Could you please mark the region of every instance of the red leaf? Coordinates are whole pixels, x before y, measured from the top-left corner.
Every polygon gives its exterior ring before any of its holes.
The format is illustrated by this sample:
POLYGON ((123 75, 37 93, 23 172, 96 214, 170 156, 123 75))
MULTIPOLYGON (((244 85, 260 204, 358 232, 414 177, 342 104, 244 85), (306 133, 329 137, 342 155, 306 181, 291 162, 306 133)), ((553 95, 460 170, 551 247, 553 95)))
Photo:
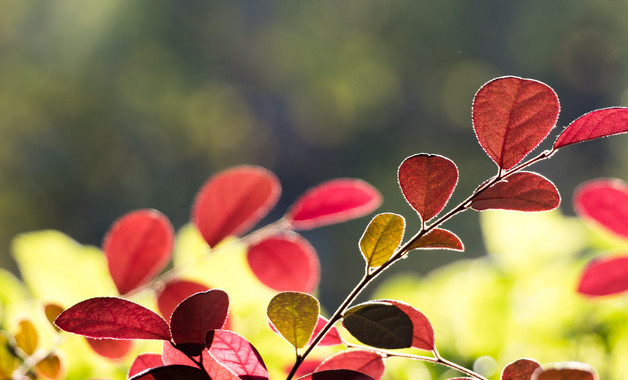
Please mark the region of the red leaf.
POLYGON ((201 369, 189 366, 179 365, 171 365, 167 366, 162 366, 143 371, 132 377, 128 380, 211 380, 209 376, 201 369))
POLYGON ((327 181, 309 190, 298 199, 285 216, 295 229, 309 229, 321 226, 345 221, 363 216, 371 212, 379 206, 382 200, 379 192, 369 184, 361 180, 344 178, 327 181))
MULTIPOLYGON (((333 346, 338 345, 343 343, 337 328, 332 326, 331 328, 320 341, 317 346, 333 346)), ((317 324, 308 343, 311 344, 314 338, 323 327, 327 324, 328 320, 321 316, 319 316, 317 324)))
POLYGON ((281 190, 280 183, 273 173, 263 168, 255 166, 239 166, 221 172, 215 175, 206 182, 197 195, 192 210, 192 221, 198 228, 206 242, 213 247, 228 236, 241 234, 245 232, 266 215, 269 210, 277 203, 281 190))
POLYGON ((410 246, 410 249, 445 249, 459 251, 464 251, 464 246, 459 237, 450 231, 443 229, 436 228, 421 237, 410 246))
MULTIPOLYGON (((211 356, 207 350, 203 350, 202 357, 203 367, 212 380, 239 380, 241 379, 228 369, 219 363, 211 356)), ((162 353, 163 360, 166 365, 185 365, 194 367, 198 367, 187 355, 175 348, 168 342, 164 342, 163 347, 163 355, 162 353)))
POLYGON ((132 340, 98 339, 86 338, 89 345, 97 354, 103 357, 116 360, 116 359, 120 359, 127 355, 130 351, 132 347, 132 340))
POLYGON ((515 361, 508 364, 503 370, 501 376, 501 380, 530 380, 533 374, 537 369, 541 367, 539 363, 533 360, 529 359, 519 359, 515 361))
POLYGON ((285 233, 280 235, 266 238, 249 247, 247 255, 248 264, 253 272, 262 283, 271 288, 278 291, 296 291, 310 293, 317 287, 320 277, 320 263, 315 250, 303 237, 295 233, 285 233))
POLYGON ((101 297, 85 300, 75 305, 66 310, 55 320, 55 324, 63 330, 88 337, 93 338, 136 339, 147 339, 170 340, 170 332, 168 324, 162 317, 141 305, 124 299, 113 297, 101 297))
POLYGON ((208 331, 222 328, 226 320, 228 312, 229 300, 227 293, 219 289, 213 289, 207 291, 194 294, 183 301, 173 311, 170 323, 173 341, 179 349, 188 354, 194 356, 199 355, 205 347, 206 335, 208 331))
POLYGON ((586 183, 582 185, 575 191, 574 198, 574 209, 583 218, 594 221, 615 233, 625 238, 628 238, 628 186, 623 181, 616 179, 598 179, 586 183))
POLYGON ((167 283, 159 292, 157 299, 158 309, 162 316, 168 321, 170 320, 172 313, 176 307, 180 303, 185 299, 194 294, 208 290, 210 288, 203 284, 197 282, 186 280, 174 280, 167 283))
POLYGON ((560 195, 554 184, 540 174, 529 172, 517 172, 503 180, 499 181, 477 195, 473 200, 471 204, 472 208, 479 211, 490 209, 501 209, 521 211, 545 211, 554 209, 558 207, 560 203, 560 195))
POLYGON ((555 92, 545 84, 534 80, 515 77, 501 77, 488 82, 477 92, 474 99, 472 113, 474 129, 481 146, 496 164, 502 169, 510 169, 518 163, 547 136, 556 123, 560 109, 558 98, 555 92))
POLYGON ((554 145, 555 150, 567 145, 609 136, 621 133, 628 132, 628 108, 622 107, 615 107, 613 108, 600 109, 588 113, 580 117, 571 123, 559 136, 554 145))
MULTIPOLYGON (((318 359, 307 359, 302 362, 293 376, 297 378, 313 373, 316 368, 322 361, 318 359)), ((292 364, 291 364, 284 368, 284 371, 287 375, 292 370, 292 364)))
POLYGON ((581 294, 594 297, 611 295, 623 292, 628 290, 628 256, 618 256, 616 257, 604 257, 592 260, 587 266, 582 274, 579 282, 577 291, 581 294))
POLYGON ((360 350, 348 350, 340 353, 326 359, 316 368, 315 372, 319 372, 324 370, 343 369, 353 370, 367 375, 375 380, 379 380, 383 375, 385 368, 384 362, 382 356, 372 351, 360 350))
POLYGON ((531 380, 596 380, 597 378, 594 369, 589 366, 582 363, 568 362, 566 363, 558 363, 549 368, 538 368, 532 375, 531 380))
POLYGON ((265 365, 258 352, 252 344, 238 334, 225 330, 214 330, 207 334, 207 345, 210 355, 215 358, 217 362, 223 365, 232 371, 238 376, 248 376, 259 380, 268 379, 269 375, 265 365))
POLYGON ((408 203, 417 211, 423 221, 426 222, 434 217, 442 210, 449 199, 458 181, 458 171, 456 165, 449 159, 439 155, 421 154, 408 157, 404 160, 400 166, 398 172, 398 179, 403 194, 408 203))
POLYGON ((164 364, 161 355, 153 353, 144 353, 137 356, 133 362, 129 370, 127 378, 129 378, 145 370, 165 365, 164 364))
POLYGON ((297 380, 374 380, 373 378, 367 375, 353 370, 345 369, 335 369, 333 370, 325 370, 304 376, 297 380))
POLYGON ((170 260, 174 239, 174 230, 166 216, 155 210, 144 209, 131 212, 125 215, 114 223, 105 238, 103 244, 103 250, 106 256, 110 273, 119 293, 123 295, 153 279, 167 264, 170 260))
POLYGON ((395 305, 400 309, 411 319, 413 326, 413 334, 412 347, 419 349, 432 351, 434 348, 435 340, 433 328, 427 317, 422 313, 411 305, 395 300, 379 300, 382 302, 386 302, 395 305))

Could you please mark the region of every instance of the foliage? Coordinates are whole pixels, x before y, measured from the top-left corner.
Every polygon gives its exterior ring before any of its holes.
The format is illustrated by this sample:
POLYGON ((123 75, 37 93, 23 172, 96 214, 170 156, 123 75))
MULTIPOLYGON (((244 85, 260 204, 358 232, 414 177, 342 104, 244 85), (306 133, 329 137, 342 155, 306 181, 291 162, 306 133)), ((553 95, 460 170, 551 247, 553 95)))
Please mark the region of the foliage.
MULTIPOLYGON (((49 232, 43 237, 24 236, 16 242, 16 255, 33 294, 45 307, 45 313, 33 313, 54 322, 47 331, 53 343, 39 345, 40 323, 23 318, 15 334, 5 334, 0 369, 5 377, 62 378, 65 370, 79 378, 81 366, 100 369, 97 364, 76 355, 77 337, 51 330, 52 326, 85 337, 88 345, 101 356, 114 360, 126 357, 135 357, 127 375, 128 379, 266 379, 283 374, 288 379, 381 379, 389 358, 399 357, 435 364, 464 374, 454 379, 486 379, 492 375, 445 358, 435 347, 442 337, 448 339, 435 314, 425 312, 428 302, 419 302, 421 310, 392 296, 355 304, 357 298, 377 276, 415 250, 431 249, 464 250, 460 237, 440 225, 467 209, 483 210, 548 211, 559 207, 560 195, 553 183, 539 174, 525 170, 534 163, 550 158, 561 148, 577 143, 628 131, 628 108, 599 109, 580 117, 561 132, 551 148, 524 160, 549 134, 558 119, 559 99, 550 87, 536 80, 502 76, 485 84, 473 98, 473 126, 480 145, 497 166, 497 174, 479 185, 464 201, 443 212, 460 178, 456 164, 441 155, 421 153, 406 158, 399 167, 398 180, 403 196, 419 217, 420 229, 404 242, 405 217, 387 212, 373 217, 358 244, 365 261, 364 276, 327 320, 313 292, 317 287, 320 269, 314 249, 296 232, 364 216, 379 206, 382 197, 372 186, 358 179, 336 179, 318 185, 297 199, 281 219, 246 234, 277 204, 281 185, 273 173, 257 166, 240 166, 215 174, 201 188, 192 207, 191 223, 176 234, 167 217, 154 210, 134 210, 114 222, 104 240, 102 254, 95 249, 80 247, 58 233, 49 232), (258 344, 255 338, 268 333, 283 336, 295 358, 286 368, 266 365, 285 355, 272 343, 258 344), (42 253, 57 258, 65 254, 62 277, 41 266, 42 253), (313 349, 320 346, 334 346, 323 362, 312 358, 313 349), (85 290, 75 281, 84 271, 91 274, 84 282, 103 281, 85 290), (252 283, 229 265, 230 260, 256 276, 252 283), (264 302, 265 314, 240 308, 264 302), (75 256, 84 256, 85 268, 73 267, 75 256), (132 347, 136 340, 158 343, 151 345, 132 347), (220 288, 210 288, 203 280, 220 283, 220 288), (59 255, 51 247, 55 244, 63 252, 59 255), (426 351, 429 355, 417 355, 415 350, 426 351), (163 270, 172 260, 172 269, 163 270), (39 244, 47 250, 34 249, 39 244)), ((624 207, 613 207, 628 196, 628 192, 612 181, 586 185, 577 193, 576 204, 582 215, 616 231, 627 217, 624 207), (601 188, 599 196, 590 193, 601 188)), ((544 365, 530 359, 518 357, 501 365, 501 380, 597 379, 596 371, 588 364, 566 362, 544 365)), ((588 295, 612 295, 628 289, 625 277, 625 256, 595 261, 586 268, 580 283, 579 292, 588 295)), ((485 267, 491 276, 484 277, 486 288, 477 292, 484 298, 457 310, 478 313, 487 323, 485 330, 504 329, 498 319, 502 313, 492 299, 506 296, 515 286, 508 286, 507 268, 485 267), (490 280, 507 284, 496 288, 490 280)), ((462 300, 466 286, 463 282, 452 294, 437 299, 453 306, 462 300)), ((482 340, 481 329, 471 328, 452 338, 482 340)), ((19 294, 25 292, 19 282, 6 275, 6 283, 19 294)), ((497 348, 488 340, 484 352, 497 356, 497 348)), ((510 263, 512 272, 517 269, 518 258, 510 263)), ((2 299, 17 296, 8 290, 2 299)), ((101 372, 90 372, 88 376, 104 376, 101 372)))

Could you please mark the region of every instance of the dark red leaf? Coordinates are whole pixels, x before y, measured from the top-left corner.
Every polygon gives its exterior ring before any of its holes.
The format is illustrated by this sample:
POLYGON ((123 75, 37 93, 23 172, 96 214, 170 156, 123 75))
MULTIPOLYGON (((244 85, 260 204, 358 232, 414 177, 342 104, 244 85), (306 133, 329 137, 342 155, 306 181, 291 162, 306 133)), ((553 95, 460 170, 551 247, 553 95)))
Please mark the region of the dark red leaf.
POLYGON ((152 353, 144 353, 137 356, 133 362, 129 370, 127 378, 129 378, 145 370, 165 365, 160 354, 152 353))
POLYGON ((609 136, 621 133, 628 132, 628 108, 622 107, 615 107, 592 111, 580 117, 571 123, 559 136, 554 145, 555 150, 567 145, 609 136))
POLYGON ((382 302, 386 302, 395 305, 405 313, 410 319, 413 325, 413 332, 412 347, 419 349, 431 351, 434 350, 435 340, 433 328, 427 317, 422 313, 411 305, 395 300, 381 300, 382 302))
POLYGON ((367 375, 375 380, 379 380, 383 375, 385 368, 384 362, 382 356, 372 351, 360 350, 348 350, 340 353, 326 359, 316 368, 315 372, 319 372, 324 370, 343 369, 353 370, 367 375))
POLYGON ((579 187, 574 194, 574 209, 580 216, 588 220, 592 220, 624 238, 628 238, 628 185, 622 181, 617 179, 599 179, 587 182, 579 187))
POLYGON ((128 380, 210 380, 210 377, 201 369, 189 366, 181 365, 170 365, 166 366, 162 366, 143 371, 132 377, 128 380))
POLYGON ((157 296, 157 303, 160 314, 168 321, 170 320, 172 313, 176 307, 180 303, 185 299, 194 294, 208 290, 210 288, 203 284, 194 281, 177 279, 169 282, 160 290, 157 296))
POLYGON ((518 172, 492 185, 474 198, 471 204, 472 208, 479 211, 490 209, 501 209, 521 211, 545 211, 554 209, 558 207, 560 203, 560 195, 554 184, 539 173, 525 172, 518 172))
POLYGON ((443 249, 459 251, 464 251, 464 246, 459 237, 450 231, 443 229, 435 228, 415 241, 410 247, 410 249, 443 249))
POLYGON ((325 182, 309 190, 299 198, 287 213, 284 218, 291 223, 294 229, 309 229, 321 226, 345 221, 363 216, 375 210, 382 202, 381 194, 369 184, 359 179, 342 178, 325 182))
POLYGON ((268 379, 269 375, 265 365, 260 355, 253 345, 244 338, 233 332, 225 330, 214 330, 207 334, 207 346, 210 354, 219 363, 226 367, 238 376, 253 379, 268 379))
POLYGON ((132 347, 133 343, 131 340, 98 339, 87 338, 86 339, 89 345, 97 354, 103 357, 116 360, 116 359, 120 359, 127 355, 130 351, 132 347))
POLYGON ((194 294, 183 301, 173 311, 170 323, 173 341, 179 349, 188 354, 194 356, 199 355, 205 347, 206 335, 208 331, 223 328, 228 314, 229 300, 228 294, 224 291, 219 289, 212 289, 207 291, 194 294))
MULTIPOLYGON (((331 346, 338 345, 343 343, 339 333, 336 327, 331 327, 331 328, 320 341, 317 346, 331 346)), ((320 315, 318 321, 311 338, 308 344, 311 344, 314 338, 323 327, 327 324, 328 320, 320 315)))
POLYGON ((170 340, 170 332, 168 324, 161 316, 139 304, 118 297, 102 297, 85 300, 75 305, 66 310, 55 320, 55 324, 63 330, 88 337, 93 338, 136 339, 147 339, 170 340))
POLYGON ((628 289, 628 256, 615 256, 613 257, 604 257, 593 260, 588 264, 581 276, 578 286, 577 291, 581 294, 594 297, 597 296, 604 296, 616 294, 624 292, 628 289))
POLYGON ((114 223, 105 237, 103 244, 103 250, 106 256, 110 273, 119 293, 123 295, 153 279, 169 262, 172 251, 174 239, 174 231, 167 217, 155 210, 148 210, 144 209, 131 212, 125 215, 114 223))
POLYGON ((255 166, 239 166, 221 172, 215 175, 206 182, 197 195, 192 210, 192 220, 206 241, 212 248, 229 235, 238 235, 245 232, 266 215, 269 210, 277 203, 281 190, 280 183, 274 174, 266 169, 255 166))
POLYGON ((501 77, 488 82, 476 94, 473 103, 472 113, 474 129, 481 146, 496 164, 502 169, 510 169, 518 163, 547 136, 556 123, 560 109, 558 98, 554 91, 545 84, 534 80, 515 77, 501 77))
POLYGON ((594 370, 589 366, 582 363, 568 362, 566 363, 558 363, 549 368, 538 368, 532 375, 531 380, 596 380, 597 378, 594 370))
POLYGON ((333 370, 325 370, 304 376, 297 380, 374 380, 373 378, 367 375, 353 370, 347 369, 335 369, 333 370))
POLYGON ((442 210, 449 199, 458 181, 458 171, 456 165, 449 159, 439 155, 423 154, 418 154, 409 157, 404 160, 400 166, 398 172, 398 179, 403 194, 408 203, 417 211, 423 221, 426 222, 434 217, 442 210))
POLYGON ((519 359, 515 361, 508 364, 503 370, 501 376, 501 380, 530 380, 533 374, 537 369, 541 367, 539 363, 533 360, 529 359, 519 359))
POLYGON ((377 348, 392 349, 408 348, 412 346, 414 337, 413 334, 413 323, 410 317, 402 310, 398 307, 388 302, 370 301, 355 306, 346 311, 343 317, 343 326, 357 339, 363 343, 377 348))
MULTIPOLYGON (((202 357, 203 367, 212 380, 242 380, 227 368, 220 364, 210 355, 208 350, 203 350, 202 357)), ((187 355, 175 348, 168 342, 164 342, 162 355, 164 363, 167 365, 172 365, 176 364, 197 367, 197 366, 187 355)))

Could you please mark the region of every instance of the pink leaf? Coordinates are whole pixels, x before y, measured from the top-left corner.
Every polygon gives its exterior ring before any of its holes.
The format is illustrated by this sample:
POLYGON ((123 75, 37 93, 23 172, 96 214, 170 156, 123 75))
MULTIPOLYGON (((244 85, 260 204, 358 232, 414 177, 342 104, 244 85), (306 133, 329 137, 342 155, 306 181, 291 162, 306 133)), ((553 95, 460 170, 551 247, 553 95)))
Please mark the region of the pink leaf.
POLYGON ((172 313, 176 307, 180 303, 185 299, 194 294, 208 290, 210 288, 203 284, 197 282, 186 280, 174 280, 167 283, 159 292, 157 296, 157 303, 160 314, 168 321, 170 320, 172 313))
MULTIPOLYGON (((331 328, 320 341, 317 346, 333 346, 338 345, 343 343, 337 328, 332 326, 331 328)), ((326 325, 328 321, 325 317, 319 316, 316 326, 308 343, 311 344, 314 338, 322 329, 326 325)))
POLYGON ((252 344, 238 334, 225 330, 214 330, 207 334, 207 345, 210 355, 215 358, 217 362, 225 366, 238 376, 246 376, 260 380, 269 378, 268 372, 264 363, 258 352, 252 344))
POLYGON ((611 295, 621 293, 628 290, 628 256, 617 256, 615 257, 604 257, 592 260, 587 266, 581 276, 578 286, 577 291, 581 294, 594 297, 611 295))
POLYGON ((208 331, 222 328, 226 320, 228 312, 229 300, 227 293, 219 289, 213 289, 207 291, 194 294, 183 301, 173 311, 170 323, 173 341, 179 349, 188 354, 194 356, 199 355, 205 347, 206 335, 208 331))
POLYGON ((55 320, 55 324, 63 330, 88 337, 93 338, 136 339, 146 339, 169 340, 170 336, 169 326, 162 317, 141 305, 121 298, 111 297, 101 297, 85 300, 75 305, 66 310, 55 320))
POLYGON ((413 326, 413 332, 412 347, 419 349, 433 351, 435 343, 434 331, 427 317, 422 313, 411 305, 395 300, 381 300, 381 302, 386 302, 395 305, 400 309, 411 319, 413 326))
POLYGON ((325 360, 316 368, 315 372, 319 372, 324 370, 343 369, 350 369, 367 375, 375 380, 379 380, 383 375, 385 368, 384 362, 382 356, 372 351, 360 350, 348 350, 335 355, 325 360))
POLYGON ((304 376, 297 380, 374 380, 373 378, 367 375, 353 370, 347 369, 335 369, 331 370, 325 370, 304 376))
POLYGON ((316 252, 306 239, 295 233, 286 233, 263 239, 249 247, 247 255, 248 264, 253 272, 262 283, 271 288, 278 291, 296 291, 310 293, 317 287, 320 277, 320 264, 316 252))
POLYGON ((464 246, 459 237, 450 231, 443 229, 435 228, 415 241, 410 247, 410 249, 444 249, 458 251, 464 251, 464 246))
POLYGON ((560 203, 560 195, 554 184, 540 174, 529 172, 517 172, 503 180, 499 181, 477 195, 473 200, 471 204, 472 208, 479 211, 490 209, 501 209, 521 211, 545 211, 554 209, 558 207, 560 203))
POLYGON ((110 273, 119 293, 123 295, 153 279, 167 264, 170 259, 174 240, 174 231, 168 219, 158 211, 145 209, 131 212, 125 215, 114 223, 105 238, 103 244, 103 250, 106 256, 110 273))
POLYGON ((165 365, 164 364, 161 355, 153 353, 144 353, 137 356, 133 362, 129 370, 127 378, 129 378, 145 370, 165 365))
POLYGON ((477 92, 473 102, 472 114, 475 133, 481 146, 496 164, 502 169, 510 169, 518 163, 546 137, 554 126, 557 120, 560 108, 558 97, 552 89, 543 83, 534 80, 515 77, 501 77, 488 82, 477 92))
MULTIPOLYGON (((212 380, 240 380, 240 378, 227 368, 220 364, 210 355, 208 350, 203 350, 202 357, 203 367, 212 380)), ((194 367, 198 367, 187 355, 175 348, 168 342, 164 342, 163 347, 163 362, 167 365, 185 365, 194 367)))
POLYGON ((529 359, 520 359, 510 363, 506 366, 502 372, 501 376, 501 380, 530 380, 533 374, 537 369, 541 367, 539 363, 533 360, 529 359))
POLYGON ((628 186, 623 181, 616 179, 598 179, 586 183, 582 185, 575 191, 574 198, 574 209, 580 216, 588 220, 592 220, 624 238, 628 238, 628 186))
POLYGON ((403 194, 408 203, 417 211, 423 222, 426 222, 434 217, 442 210, 449 199, 458 181, 458 171, 456 165, 450 160, 442 156, 427 154, 419 154, 406 158, 400 166, 398 172, 398 179, 403 194))
POLYGON ((588 113, 580 117, 571 123, 559 136, 554 145, 555 150, 567 145, 609 136, 621 133, 628 132, 628 108, 622 107, 615 107, 613 108, 600 109, 588 113))
POLYGON ((309 190, 297 200, 285 216, 286 220, 290 222, 295 229, 309 229, 321 226, 345 221, 363 216, 371 212, 381 204, 381 195, 377 190, 367 183, 361 180, 344 178, 327 181, 309 190))
POLYGON ((169 366, 163 366, 152 368, 137 374, 128 380, 211 380, 209 376, 201 369, 189 366, 179 365, 171 365, 169 366))
POLYGON ((281 190, 280 183, 273 173, 263 168, 255 166, 239 166, 216 174, 205 183, 197 195, 192 210, 192 221, 198 228, 206 242, 213 247, 228 236, 241 234, 245 232, 266 215, 269 210, 277 203, 281 190))
MULTIPOLYGON (((299 378, 309 374, 313 373, 316 368, 322 361, 318 359, 307 359, 302 362, 296 371, 293 377, 299 378)), ((284 371, 287 375, 291 370, 293 365, 291 364, 284 368, 284 371)))
POLYGON ((131 351, 133 341, 129 340, 99 339, 86 338, 89 345, 97 354, 103 357, 115 360, 120 359, 127 355, 131 351))

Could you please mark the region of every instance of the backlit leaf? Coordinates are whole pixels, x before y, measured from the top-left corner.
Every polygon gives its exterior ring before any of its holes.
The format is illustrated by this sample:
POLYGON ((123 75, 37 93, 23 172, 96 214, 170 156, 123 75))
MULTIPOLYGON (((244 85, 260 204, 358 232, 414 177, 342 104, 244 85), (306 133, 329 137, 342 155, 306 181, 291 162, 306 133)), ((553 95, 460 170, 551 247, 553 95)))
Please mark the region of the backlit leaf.
POLYGON ((19 321, 17 331, 14 336, 17 346, 28 355, 33 355, 38 346, 38 342, 39 340, 37 331, 33 323, 29 320, 24 320, 19 321))
POLYGON ((411 244, 410 249, 445 249, 459 251, 464 251, 464 246, 459 237, 450 231, 444 229, 434 228, 411 244))
POLYGON ((373 378, 363 373, 348 369, 334 369, 332 370, 325 370, 304 376, 297 380, 374 380, 373 378))
POLYGON ((628 185, 624 182, 618 179, 604 178, 606 179, 598 179, 587 182, 580 186, 574 193, 574 209, 581 217, 594 222, 625 238, 628 238, 628 185))
MULTIPOLYGON (((309 374, 313 373, 316 368, 322 361, 318 359, 305 359, 300 365, 296 371, 294 375, 297 378, 299 378, 309 374)), ((291 364, 284 368, 284 371, 287 375, 291 370, 293 365, 291 364)), ((309 378, 311 379, 311 375, 309 378)))
MULTIPOLYGON (((342 344, 342 340, 338 331, 336 327, 331 327, 331 328, 320 341, 317 346, 332 346, 342 344)), ((323 327, 327 324, 328 320, 319 315, 317 324, 308 343, 311 344, 314 338, 323 327)))
POLYGON ((554 184, 540 174, 529 172, 518 172, 492 185, 480 193, 472 200, 471 207, 478 211, 490 209, 501 209, 521 211, 546 211, 554 209, 558 207, 560 203, 560 195, 554 184))
POLYGON ((369 184, 359 179, 342 178, 325 182, 309 190, 299 198, 287 213, 284 218, 291 223, 294 229, 309 229, 321 226, 345 221, 363 216, 371 212, 381 204, 381 194, 369 184))
POLYGON ((343 369, 353 370, 367 375, 371 377, 375 380, 379 380, 383 375, 385 368, 384 362, 382 356, 372 351, 360 350, 347 350, 326 359, 316 368, 315 372, 319 372, 324 370, 343 369))
POLYGON ((58 355, 51 353, 42 359, 38 361, 35 367, 36 371, 39 375, 49 379, 61 379, 64 371, 62 359, 58 355))
POLYGON ((412 346, 413 340, 413 323, 409 316, 402 310, 398 307, 387 302, 367 302, 353 307, 346 312, 343 318, 343 326, 357 339, 363 343, 377 348, 392 349, 407 348, 412 346))
POLYGON ((170 259, 174 241, 174 230, 166 216, 155 210, 136 210, 125 215, 113 224, 103 242, 103 250, 107 259, 110 274, 120 294, 125 294, 151 280, 166 266, 170 259))
POLYGON ((434 349, 435 341, 434 332, 431 323, 425 315, 411 305, 395 300, 383 300, 395 306, 396 306, 404 312, 411 320, 413 327, 412 347, 419 349, 432 351, 434 349))
POLYGON ((127 378, 129 378, 145 370, 165 365, 160 354, 152 353, 144 353, 137 356, 133 362, 129 370, 127 378))
POLYGON ((281 192, 281 187, 279 181, 273 173, 261 167, 253 166, 238 166, 218 173, 209 179, 202 187, 195 199, 192 210, 192 221, 198 228, 206 242, 212 247, 216 245, 226 237, 232 235, 239 235, 245 232, 266 215, 269 210, 276 204, 281 192))
POLYGON ((320 310, 320 306, 318 300, 309 294, 297 292, 282 292, 272 298, 267 308, 267 314, 271 322, 284 338, 292 345, 296 348, 301 348, 307 344, 311 337, 318 320, 320 310))
POLYGON ((501 376, 501 380, 530 380, 533 374, 537 369, 541 367, 539 363, 533 360, 529 359, 519 359, 515 361, 508 364, 503 370, 501 376))
POLYGON ((491 81, 482 86, 475 96, 472 110, 473 124, 476 135, 481 146, 495 163, 502 169, 510 169, 518 163, 544 139, 556 123, 560 109, 558 98, 554 91, 545 84, 534 80, 510 76, 498 78, 491 81))
POLYGON ((403 194, 408 203, 415 209, 420 216, 423 222, 426 222, 434 217, 442 210, 449 199, 458 181, 458 171, 456 165, 449 159, 439 155, 423 154, 419 154, 409 157, 404 160, 400 166, 398 172, 398 179, 403 194))
POLYGON ((170 329, 165 320, 157 314, 141 305, 121 298, 111 297, 101 297, 85 300, 75 305, 66 310, 56 319, 55 324, 63 330, 88 337, 95 338, 136 339, 147 339, 170 340, 170 329))
POLYGON ((168 282, 158 293, 157 298, 157 304, 160 314, 168 321, 169 321, 174 310, 183 300, 196 293, 203 292, 209 289, 209 287, 203 284, 194 281, 177 279, 168 282))
POLYGON ((4 331, 0 330, 0 378, 5 379, 9 379, 12 377, 13 371, 17 369, 21 364, 21 360, 16 356, 11 343, 8 336, 4 331))
POLYGON ((54 324, 55 319, 66 309, 61 306, 57 304, 53 303, 46 303, 44 306, 44 313, 46 317, 46 318, 54 328, 58 331, 59 331, 58 327, 54 324))
POLYGON ((622 107, 616 107, 612 108, 600 109, 585 114, 574 121, 560 134, 554 145, 554 150, 567 145, 609 136, 616 134, 628 132, 628 108, 622 107))
POLYGON ((532 375, 531 380, 596 380, 597 378, 594 369, 589 366, 582 363, 569 362, 567 363, 558 363, 549 368, 538 368, 532 375))
MULTIPOLYGON (((219 363, 217 361, 213 356, 211 356, 208 350, 203 350, 202 355, 203 368, 212 380, 242 380, 238 376, 226 367, 219 363)), ((163 353, 162 355, 164 363, 167 365, 177 364, 198 367, 190 358, 180 351, 172 346, 169 342, 164 342, 163 347, 163 353)))
POLYGON ((296 291, 311 293, 318 285, 320 278, 320 263, 315 250, 303 237, 295 233, 284 233, 280 235, 268 237, 250 246, 247 253, 247 260, 250 267, 253 272, 261 282, 272 289, 279 291, 296 291))
POLYGON ((162 366, 143 371, 132 377, 128 380, 209 380, 210 378, 202 369, 184 365, 169 365, 167 366, 162 366))
POLYGON ((397 248, 403 238, 405 230, 405 220, 402 216, 391 213, 383 213, 374 217, 361 237, 359 244, 360 249, 369 267, 378 267, 384 264, 390 258, 397 248))
POLYGON ((607 257, 602 257, 591 261, 584 270, 579 281, 577 291, 581 294, 594 297, 597 296, 604 296, 616 294, 624 292, 628 289, 628 256, 611 256, 607 257))
POLYGON ((85 338, 89 345, 97 354, 103 357, 116 360, 116 359, 120 359, 127 355, 130 351, 134 342, 130 340, 100 339, 85 338))
POLYGON ((172 314, 170 325, 172 333, 172 339, 179 349, 188 354, 194 356, 200 355, 205 346, 207 332, 215 329, 219 329, 223 327, 227 317, 229 305, 229 299, 228 295, 225 291, 218 289, 212 289, 207 291, 194 294, 183 301, 176 307, 172 314))
POLYGON ((241 336, 233 332, 225 330, 212 330, 207 336, 207 346, 210 354, 216 361, 230 370, 236 375, 242 378, 259 379, 268 379, 269 375, 265 365, 260 355, 253 345, 241 336))

